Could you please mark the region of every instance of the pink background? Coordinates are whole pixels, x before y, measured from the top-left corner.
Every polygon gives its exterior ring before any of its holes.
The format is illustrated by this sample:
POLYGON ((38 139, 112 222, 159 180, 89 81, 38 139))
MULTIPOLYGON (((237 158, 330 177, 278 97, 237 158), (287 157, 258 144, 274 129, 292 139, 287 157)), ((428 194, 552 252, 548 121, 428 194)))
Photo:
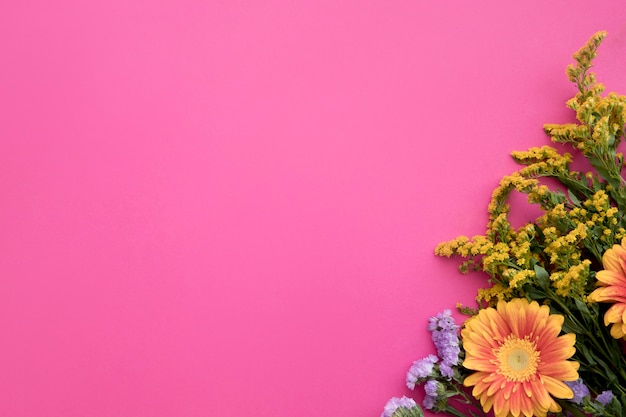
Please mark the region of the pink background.
POLYGON ((459 276, 455 262, 434 258, 432 249, 441 240, 484 231, 488 198, 501 176, 515 169, 508 152, 546 143, 541 124, 572 120, 563 103, 575 93, 563 74, 572 54, 597 30, 609 30, 596 70, 609 89, 626 93, 626 14, 622 1, 597 2, 593 9, 588 1, 520 2, 317 0, 312 1, 64 0, 60 1, 4 1, 0 11, 0 416, 27 417, 347 416, 378 417, 388 397, 408 394, 403 378, 412 361, 434 351, 425 330, 426 319, 441 310, 472 299, 484 276, 459 276))

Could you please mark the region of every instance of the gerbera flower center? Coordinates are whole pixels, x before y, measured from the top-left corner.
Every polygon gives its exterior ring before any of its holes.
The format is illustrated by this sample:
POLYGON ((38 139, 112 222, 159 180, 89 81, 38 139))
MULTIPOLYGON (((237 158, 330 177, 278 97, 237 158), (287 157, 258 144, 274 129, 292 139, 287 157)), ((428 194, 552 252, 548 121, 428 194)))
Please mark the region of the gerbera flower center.
POLYGON ((539 353, 536 348, 536 344, 527 338, 519 339, 513 335, 509 335, 504 342, 495 352, 496 362, 498 366, 498 372, 504 376, 509 381, 520 382, 527 381, 536 374, 539 361, 539 353))

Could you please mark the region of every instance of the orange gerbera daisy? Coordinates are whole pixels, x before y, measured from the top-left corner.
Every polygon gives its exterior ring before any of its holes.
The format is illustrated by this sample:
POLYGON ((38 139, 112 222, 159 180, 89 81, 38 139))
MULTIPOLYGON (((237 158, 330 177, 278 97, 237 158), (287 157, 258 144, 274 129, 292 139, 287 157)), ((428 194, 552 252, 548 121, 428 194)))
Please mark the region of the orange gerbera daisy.
POLYGON ((624 338, 626 335, 626 325, 624 322, 626 310, 626 238, 624 238, 620 245, 615 245, 604 253, 602 260, 604 270, 599 271, 596 275, 597 283, 600 287, 595 290, 589 295, 588 299, 593 302, 610 302, 614 303, 607 311, 604 316, 604 321, 606 326, 612 325, 610 331, 611 335, 616 339, 624 338))
POLYGON ((573 381, 578 379, 579 362, 567 361, 575 352, 575 334, 567 334, 559 336, 564 320, 563 316, 549 313, 549 308, 534 301, 530 303, 524 299, 514 299, 509 302, 500 301, 495 308, 482 309, 477 316, 467 321, 461 334, 466 356, 462 366, 475 371, 464 380, 464 386, 474 386, 472 393, 480 401, 484 411, 489 412, 493 406, 495 417, 546 416, 548 412, 559 412, 561 408, 552 397, 566 399, 573 398, 573 391, 562 381, 573 381))

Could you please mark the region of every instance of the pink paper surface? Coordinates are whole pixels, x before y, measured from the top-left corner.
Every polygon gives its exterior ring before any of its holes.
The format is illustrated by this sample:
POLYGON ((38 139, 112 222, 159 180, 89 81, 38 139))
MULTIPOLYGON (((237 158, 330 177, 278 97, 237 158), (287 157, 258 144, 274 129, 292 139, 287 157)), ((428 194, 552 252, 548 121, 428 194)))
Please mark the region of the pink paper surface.
POLYGON ((427 318, 459 302, 470 303, 486 277, 458 275, 455 262, 433 257, 434 245, 458 235, 483 233, 489 195, 501 177, 515 169, 508 152, 547 143, 541 124, 573 120, 563 103, 575 93, 563 73, 573 54, 596 30, 608 30, 596 70, 609 91, 626 92, 626 15, 621 1, 590 2, 340 1, 32 1, 4 2, 0 12, 0 416, 21 417, 353 416, 378 417, 389 397, 410 394, 403 380, 412 361, 434 351, 425 328, 427 318))

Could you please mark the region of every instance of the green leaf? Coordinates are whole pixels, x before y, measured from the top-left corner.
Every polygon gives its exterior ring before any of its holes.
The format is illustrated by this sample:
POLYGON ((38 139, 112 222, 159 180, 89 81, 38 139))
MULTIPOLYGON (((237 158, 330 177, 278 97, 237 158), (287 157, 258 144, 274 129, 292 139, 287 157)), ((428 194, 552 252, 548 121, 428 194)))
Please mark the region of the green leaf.
POLYGON ((546 293, 542 290, 538 288, 527 285, 529 286, 524 286, 523 292, 527 297, 529 301, 545 299, 546 297, 546 293))
POLYGON ((626 394, 622 394, 620 397, 619 401, 621 404, 621 405, 623 409, 626 404, 626 394))
POLYGON ((614 134, 610 134, 609 136, 609 140, 607 141, 607 145, 612 148, 615 143, 615 136, 614 134))
POLYGON ((536 274, 538 282, 539 282, 540 286, 544 289, 548 288, 550 284, 549 275, 547 271, 542 267, 537 264, 535 265, 534 266, 534 270, 536 274))
POLYGON ((581 300, 577 298, 573 301, 575 301, 576 308, 580 314, 580 315, 582 319, 588 327, 592 327, 594 323, 590 320, 591 314, 588 309, 587 305, 581 300))
POLYGON ((576 345, 576 347, 581 354, 585 357, 587 366, 592 367, 596 364, 596 362, 593 356, 589 351, 589 349, 584 343, 580 343, 576 345))
POLYGON ((615 415, 623 416, 622 415, 622 405, 620 401, 619 401, 615 398, 610 404, 615 410, 615 415))
POLYGON ((593 165, 596 169, 599 175, 604 179, 608 181, 610 181, 611 176, 608 170, 602 166, 598 164, 593 164, 593 161, 592 163, 593 165))
POLYGON ((579 326, 572 320, 568 317, 565 317, 565 319, 562 328, 564 332, 569 333, 573 333, 578 334, 584 331, 584 329, 579 326))
POLYGON ((571 190, 572 189, 568 189, 568 196, 572 203, 578 206, 580 206, 581 202, 580 201, 577 197, 571 190))
POLYGON ((618 381, 617 377, 613 372, 614 367, 612 366, 608 366, 605 362, 601 360, 596 358, 597 359, 597 363, 602 367, 605 373, 606 378, 609 385, 616 383, 618 381))

